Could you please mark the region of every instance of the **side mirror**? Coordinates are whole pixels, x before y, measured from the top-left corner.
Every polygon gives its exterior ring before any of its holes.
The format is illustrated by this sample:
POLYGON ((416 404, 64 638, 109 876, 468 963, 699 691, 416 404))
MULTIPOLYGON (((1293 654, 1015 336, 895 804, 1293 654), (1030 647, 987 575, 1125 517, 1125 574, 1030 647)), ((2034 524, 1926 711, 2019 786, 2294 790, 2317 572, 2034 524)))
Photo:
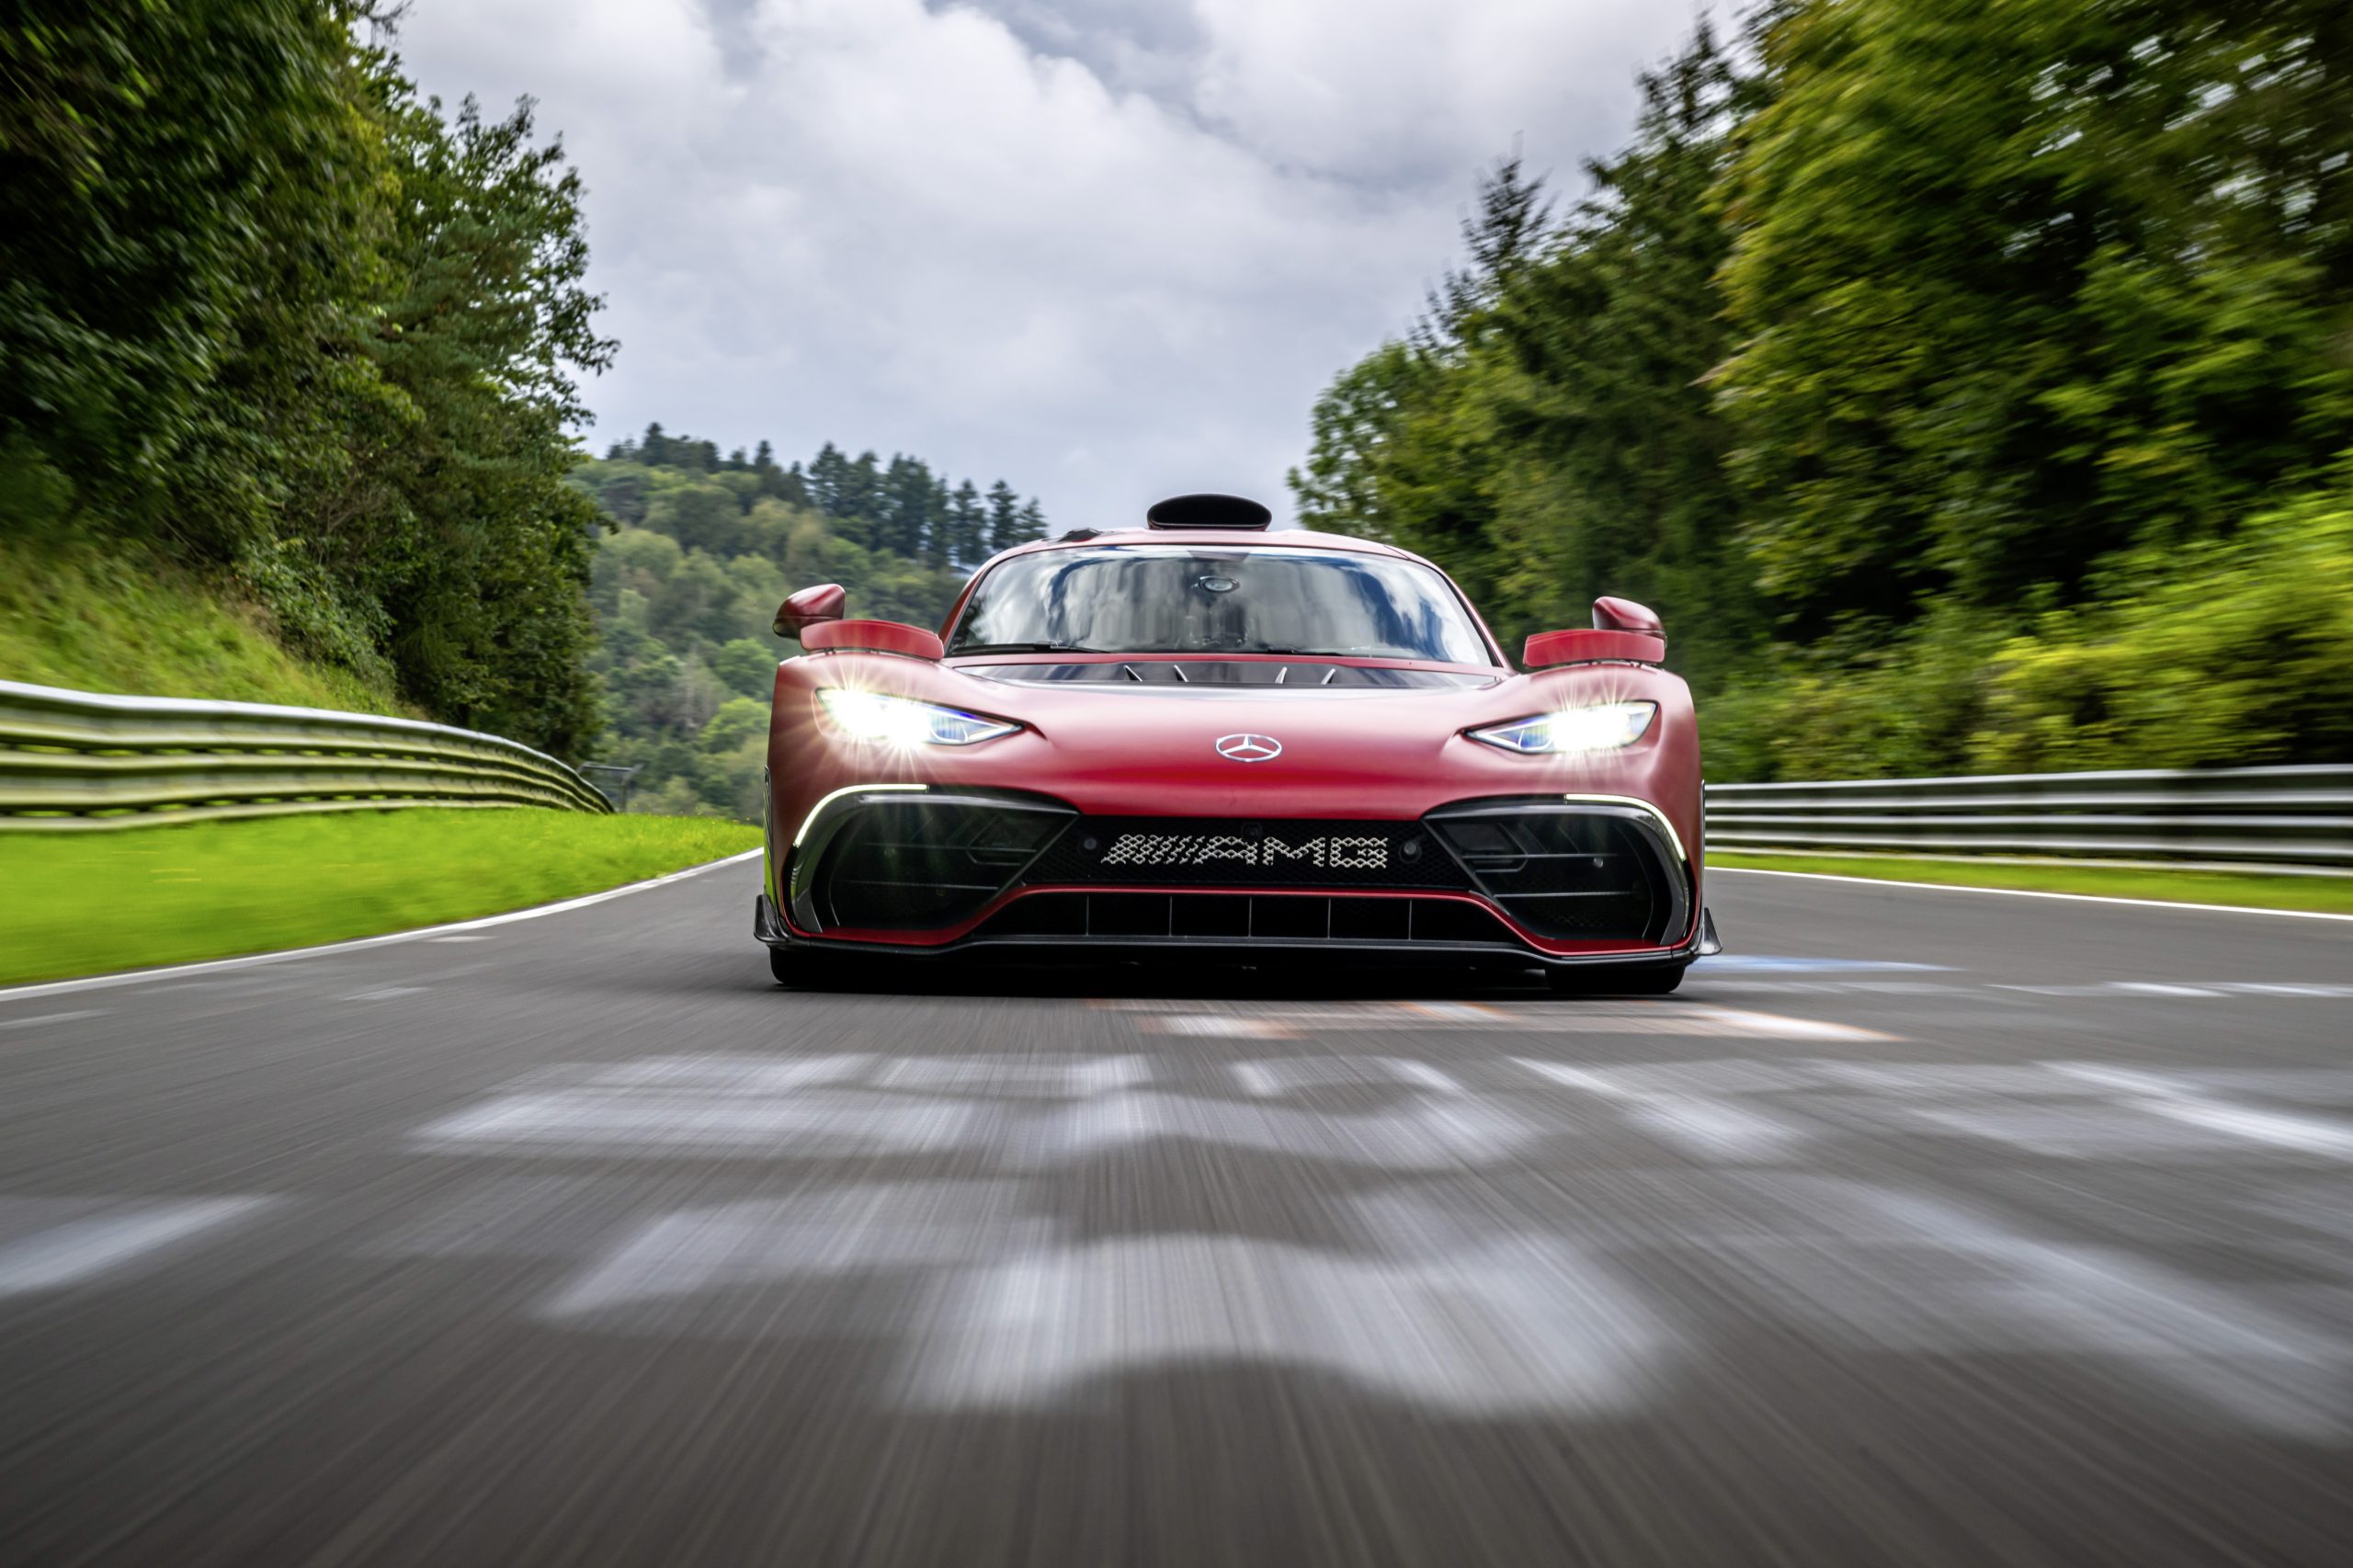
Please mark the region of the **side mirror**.
POLYGON ((781 638, 799 639, 805 629, 817 624, 842 619, 846 608, 846 591, 840 585, 827 584, 802 589, 787 597, 779 608, 773 626, 774 634, 781 638))
POLYGON ((1666 645, 1659 617, 1646 607, 1628 600, 1607 597, 1597 599, 1593 607, 1593 630, 1567 630, 1534 634, 1528 638, 1522 660, 1531 669, 1595 663, 1635 663, 1654 665, 1664 662, 1666 645))
POLYGON ((1592 627, 1599 631, 1640 633, 1659 639, 1664 644, 1665 635, 1661 620, 1657 614, 1648 608, 1633 601, 1603 596, 1593 602, 1592 627))

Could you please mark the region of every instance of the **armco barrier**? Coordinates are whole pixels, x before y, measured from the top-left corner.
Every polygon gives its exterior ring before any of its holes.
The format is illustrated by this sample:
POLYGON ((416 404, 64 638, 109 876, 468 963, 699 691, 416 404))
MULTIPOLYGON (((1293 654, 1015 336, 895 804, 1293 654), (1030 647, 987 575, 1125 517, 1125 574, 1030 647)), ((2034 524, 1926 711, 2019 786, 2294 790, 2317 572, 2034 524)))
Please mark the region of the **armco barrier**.
POLYGON ((2144 770, 1859 781, 1709 785, 1707 840, 1711 847, 1834 853, 1847 850, 2279 863, 2323 867, 2353 866, 2353 765, 2317 765, 2202 770, 2144 770))
POLYGON ((0 830, 102 830, 196 819, 412 806, 529 805, 609 812, 608 799, 563 763, 508 739, 419 721, 252 703, 97 695, 0 680, 0 830))

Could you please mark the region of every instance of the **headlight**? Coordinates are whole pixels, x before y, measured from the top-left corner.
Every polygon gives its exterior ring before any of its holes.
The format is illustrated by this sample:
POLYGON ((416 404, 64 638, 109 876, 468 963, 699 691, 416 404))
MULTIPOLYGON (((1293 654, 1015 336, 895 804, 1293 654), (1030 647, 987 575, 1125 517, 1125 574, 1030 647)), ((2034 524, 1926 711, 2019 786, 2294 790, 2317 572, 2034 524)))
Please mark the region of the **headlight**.
POLYGON ((1013 733, 1022 726, 910 699, 835 687, 817 693, 833 722, 860 740, 904 747, 926 744, 968 745, 1013 733))
POLYGON ((1575 708, 1506 724, 1471 731, 1471 737, 1505 750, 1526 755, 1589 753, 1626 747, 1645 733, 1657 712, 1657 704, 1647 701, 1626 701, 1575 708))

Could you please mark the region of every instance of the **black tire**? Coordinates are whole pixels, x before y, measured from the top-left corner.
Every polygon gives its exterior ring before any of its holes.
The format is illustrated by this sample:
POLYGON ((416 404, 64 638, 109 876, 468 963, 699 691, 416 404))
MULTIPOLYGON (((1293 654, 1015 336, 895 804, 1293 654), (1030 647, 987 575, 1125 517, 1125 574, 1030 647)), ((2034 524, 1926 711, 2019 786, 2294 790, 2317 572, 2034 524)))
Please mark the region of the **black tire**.
POLYGON ((807 988, 814 983, 817 955, 805 948, 772 946, 767 949, 772 976, 779 984, 795 988, 807 988))
POLYGON ((1555 993, 1576 995, 1662 995, 1673 993, 1681 983, 1688 963, 1565 966, 1547 969, 1546 979, 1555 993))

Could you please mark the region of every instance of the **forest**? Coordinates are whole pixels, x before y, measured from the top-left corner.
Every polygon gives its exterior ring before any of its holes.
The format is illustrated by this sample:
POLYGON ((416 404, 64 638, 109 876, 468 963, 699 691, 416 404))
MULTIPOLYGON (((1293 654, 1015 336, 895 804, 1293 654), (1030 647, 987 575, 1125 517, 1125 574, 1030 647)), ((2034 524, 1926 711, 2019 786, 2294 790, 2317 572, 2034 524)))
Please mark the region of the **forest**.
POLYGON ((569 758, 588 751, 598 723, 586 596, 597 510, 567 480, 578 454, 572 433, 589 417, 579 381, 608 365, 618 346, 597 333, 577 174, 524 102, 502 117, 419 95, 393 52, 395 7, 376 0, 175 0, 169 5, 23 0, 0 23, 0 536, 30 568, 71 561, 55 580, 189 583, 257 607, 273 637, 389 705, 510 735, 569 758))
POLYGON ((833 580, 849 586, 852 614, 938 626, 972 567, 994 552, 1044 534, 1041 508, 1000 479, 983 491, 968 479, 953 484, 919 458, 863 452, 852 459, 828 442, 809 463, 777 464, 769 442, 722 455, 716 443, 666 433, 657 423, 574 470, 570 482, 599 509, 603 521, 589 590, 599 637, 589 665, 601 688, 602 753, 612 764, 634 768, 627 796, 631 810, 722 814, 758 822, 769 704, 777 662, 799 651, 770 632, 778 604, 791 590, 833 580))
POLYGON ((1703 28, 1679 57, 1640 78, 1640 116, 1621 151, 1586 165, 1574 201, 1511 159, 1484 179, 1464 233, 1468 257, 1433 290, 1423 315, 1336 377, 1313 408, 1312 453, 1290 478, 1304 523, 1394 540, 1456 572, 1507 634, 1580 623, 1596 593, 1627 594, 1663 611, 1674 662, 1698 691, 1711 778, 1826 778, 2353 759, 2353 8, 2308 0, 1780 0, 1752 13, 1733 39, 1703 28))

